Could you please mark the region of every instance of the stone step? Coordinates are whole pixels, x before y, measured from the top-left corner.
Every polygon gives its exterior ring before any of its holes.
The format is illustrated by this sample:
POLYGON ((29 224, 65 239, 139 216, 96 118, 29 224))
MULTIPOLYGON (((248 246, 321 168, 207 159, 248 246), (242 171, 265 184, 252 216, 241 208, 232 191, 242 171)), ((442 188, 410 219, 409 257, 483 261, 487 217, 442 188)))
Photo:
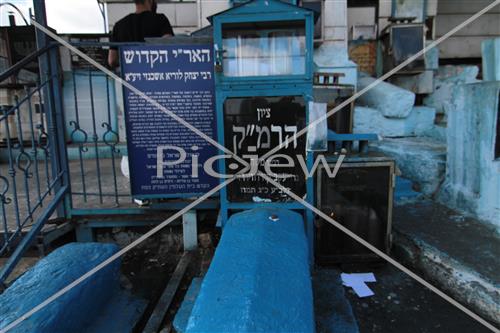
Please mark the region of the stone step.
POLYGON ((500 237, 493 227, 432 201, 427 200, 411 204, 394 207, 393 225, 394 243, 393 251, 394 255, 418 271, 426 278, 449 295, 489 321, 500 325, 500 267, 500 237))
POLYGON ((435 109, 429 107, 421 106, 413 107, 409 115, 404 118, 387 118, 377 109, 366 107, 356 106, 354 111, 353 128, 353 133, 374 133, 386 138, 397 137, 403 137, 422 136, 433 129, 436 114, 435 109))
POLYGON ((406 178, 414 182, 418 191, 430 196, 436 193, 444 179, 446 163, 446 145, 431 138, 423 137, 409 137, 405 138, 399 138, 395 139, 389 138, 376 142, 370 144, 370 150, 380 152, 392 157, 396 160, 396 165, 402 173, 402 177, 406 178))

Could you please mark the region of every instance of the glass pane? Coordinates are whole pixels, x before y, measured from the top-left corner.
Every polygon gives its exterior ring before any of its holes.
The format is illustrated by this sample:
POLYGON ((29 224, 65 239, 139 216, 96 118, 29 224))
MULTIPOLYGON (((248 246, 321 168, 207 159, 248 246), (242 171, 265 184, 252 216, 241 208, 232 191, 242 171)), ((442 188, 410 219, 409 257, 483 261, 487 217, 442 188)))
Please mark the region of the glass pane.
MULTIPOLYGON (((225 141, 229 150, 240 156, 253 155, 262 156, 270 151, 274 147, 282 145, 280 153, 289 156, 294 162, 292 168, 286 167, 273 166, 272 172, 282 176, 287 175, 287 177, 275 178, 283 186, 289 189, 298 196, 303 197, 306 193, 306 179, 299 163, 299 155, 305 160, 305 148, 306 140, 305 136, 299 137, 295 135, 306 126, 306 102, 303 96, 256 96, 254 97, 236 97, 226 99, 224 103, 224 125, 225 141), (285 142, 291 137, 290 143, 285 142)), ((293 201, 287 194, 275 187, 259 176, 241 177, 227 186, 227 194, 229 202, 288 202, 293 201)), ((231 170, 228 166, 237 161, 231 158, 226 160, 226 174, 236 174, 239 170, 231 170)), ((287 164, 288 160, 277 155, 273 160, 275 164, 287 164)), ((264 165, 259 165, 259 171, 265 172, 264 165)))
POLYGON ((223 61, 224 75, 230 77, 296 75, 305 75, 305 30, 303 22, 299 27, 296 21, 295 24, 289 25, 286 29, 283 22, 280 27, 270 23, 256 24, 252 27, 244 27, 232 25, 223 25, 223 42, 224 56, 223 61))

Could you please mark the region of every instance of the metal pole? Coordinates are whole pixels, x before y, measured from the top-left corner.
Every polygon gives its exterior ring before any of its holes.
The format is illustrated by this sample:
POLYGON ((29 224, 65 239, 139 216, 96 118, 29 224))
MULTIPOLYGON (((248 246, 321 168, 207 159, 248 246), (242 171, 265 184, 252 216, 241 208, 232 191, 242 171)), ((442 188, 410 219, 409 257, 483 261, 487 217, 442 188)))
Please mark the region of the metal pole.
MULTIPOLYGON (((43 88, 43 103, 46 114, 49 142, 49 149, 51 168, 53 180, 57 178, 64 169, 65 173, 61 179, 54 185, 56 194, 63 185, 69 185, 68 178, 68 169, 67 160, 63 158, 66 153, 64 137, 61 133, 64 133, 64 125, 62 122, 62 111, 60 105, 61 101, 56 100, 61 98, 58 74, 57 58, 57 49, 46 52, 39 57, 40 82, 51 81, 43 88)), ((33 4, 36 22, 46 27, 47 23, 45 0, 33 0, 33 4)), ((48 46, 50 42, 48 36, 43 32, 36 28, 36 40, 38 49, 48 46)), ((59 205, 57 209, 57 216, 62 218, 66 216, 66 206, 70 206, 69 200, 66 196, 66 205, 59 205)))

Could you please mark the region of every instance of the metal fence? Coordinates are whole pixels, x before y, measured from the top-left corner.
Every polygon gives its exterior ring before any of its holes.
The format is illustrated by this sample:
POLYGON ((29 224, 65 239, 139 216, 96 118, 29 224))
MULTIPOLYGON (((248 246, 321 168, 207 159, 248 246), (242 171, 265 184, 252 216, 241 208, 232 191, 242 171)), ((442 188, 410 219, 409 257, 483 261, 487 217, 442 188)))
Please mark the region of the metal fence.
POLYGON ((49 46, 36 51, 0 75, 0 85, 2 89, 2 105, 0 113, 0 148, 2 162, 0 166, 0 226, 2 230, 0 244, 0 255, 5 255, 8 251, 12 254, 0 273, 0 282, 3 282, 46 223, 50 217, 66 217, 66 206, 62 204, 69 190, 64 142, 61 138, 61 129, 63 122, 63 114, 60 96, 60 79, 58 67, 57 50, 56 46, 49 46), (36 61, 44 70, 36 74, 25 69, 36 61))
MULTIPOLYGON (((88 66, 76 66, 68 71, 63 69, 61 56, 65 55, 71 59, 76 59, 75 55, 54 44, 50 45, 33 53, 0 75, 0 256, 10 257, 0 272, 0 283, 4 282, 24 253, 43 232, 63 224, 78 216, 141 213, 146 210, 135 205, 130 193, 129 179, 120 172, 122 155, 126 150, 119 137, 119 113, 123 115, 123 109, 118 105, 120 88, 115 86, 114 80, 88 66), (37 73, 27 73, 27 68, 32 68, 33 62, 37 62, 41 70, 37 73)), ((88 47, 103 49, 103 45, 96 44, 88 47)))

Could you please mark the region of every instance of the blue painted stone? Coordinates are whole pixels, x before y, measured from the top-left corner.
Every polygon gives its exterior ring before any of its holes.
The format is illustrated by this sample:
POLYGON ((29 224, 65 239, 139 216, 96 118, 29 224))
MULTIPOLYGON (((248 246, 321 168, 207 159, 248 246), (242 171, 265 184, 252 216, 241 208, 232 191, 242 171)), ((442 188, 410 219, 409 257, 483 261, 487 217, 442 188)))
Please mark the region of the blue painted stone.
POLYGON ((413 190, 413 184, 410 180, 398 176, 396 179, 396 186, 394 192, 394 200, 397 205, 401 205, 413 202, 423 198, 422 194, 413 190))
POLYGON ((434 70, 426 70, 418 74, 406 75, 397 75, 389 78, 389 82, 401 88, 412 92, 416 94, 429 94, 434 92, 434 70))
MULTIPOLYGON (((383 116, 390 118, 406 118, 412 110, 415 100, 415 94, 409 91, 383 81, 368 90, 358 98, 357 103, 361 106, 365 106, 377 109, 381 112, 383 116)), ((371 77, 365 76, 358 79, 358 92, 372 84, 377 80, 371 77)))
POLYGON ((314 298, 316 313, 316 328, 318 333, 359 333, 359 328, 350 303, 345 294, 345 290, 340 276, 341 272, 334 269, 317 269, 314 274, 313 280, 314 290, 314 298))
POLYGON ((395 158, 397 167, 402 171, 402 176, 414 182, 417 186, 418 191, 426 195, 433 195, 439 189, 441 184, 444 179, 446 162, 446 145, 431 138, 421 137, 410 137, 406 138, 387 138, 381 141, 370 143, 371 150, 383 153, 395 158))
POLYGON ((447 129, 446 125, 439 124, 435 124, 433 127, 428 130, 424 131, 422 134, 425 136, 435 140, 442 143, 446 144, 447 140, 447 129))
MULTIPOLYGON (((14 282, 0 297, 0 311, 2 315, 0 319, 0 328, 3 328, 94 267, 118 251, 118 247, 113 244, 83 243, 72 243, 59 248, 41 260, 32 268, 14 282)), ((102 308, 119 287, 119 274, 120 260, 118 259, 68 292, 64 295, 21 323, 9 332, 24 332, 51 333, 80 332, 82 328, 89 325, 99 313, 102 308)))
POLYGON ((435 109, 427 107, 419 106, 413 107, 411 113, 405 118, 386 118, 379 110, 371 108, 356 106, 354 111, 353 130, 354 133, 374 133, 386 137, 396 137, 419 136, 429 131, 434 127, 435 113, 435 109))
MULTIPOLYGON (((438 70, 439 66, 439 49, 438 47, 434 47, 432 48, 427 50, 427 51, 424 55, 425 62, 425 66, 426 70, 438 70)), ((428 46, 434 41, 426 41, 426 46, 428 46)))
POLYGON ((460 84, 478 82, 476 78, 480 69, 476 66, 453 66, 449 65, 447 66, 440 66, 434 78, 434 92, 426 97, 424 99, 424 105, 435 108, 438 114, 447 114, 455 98, 455 93, 460 84))
POLYGON ((236 214, 231 217, 226 225, 212 262, 202 284, 201 289, 188 322, 186 333, 198 332, 314 332, 315 328, 311 279, 308 260, 308 249, 302 216, 289 210, 260 208, 236 214), (279 219, 274 221, 270 218, 273 214, 279 219))
POLYGON ((497 38, 489 39, 483 41, 481 46, 482 48, 482 65, 483 81, 500 81, 500 37, 497 38))
POLYGON ((85 333, 130 333, 134 332, 134 328, 143 315, 144 311, 148 304, 148 301, 132 296, 127 290, 117 290, 106 304, 104 308, 100 309, 97 316, 92 318, 92 322, 90 322, 88 326, 81 329, 80 332, 85 333))

